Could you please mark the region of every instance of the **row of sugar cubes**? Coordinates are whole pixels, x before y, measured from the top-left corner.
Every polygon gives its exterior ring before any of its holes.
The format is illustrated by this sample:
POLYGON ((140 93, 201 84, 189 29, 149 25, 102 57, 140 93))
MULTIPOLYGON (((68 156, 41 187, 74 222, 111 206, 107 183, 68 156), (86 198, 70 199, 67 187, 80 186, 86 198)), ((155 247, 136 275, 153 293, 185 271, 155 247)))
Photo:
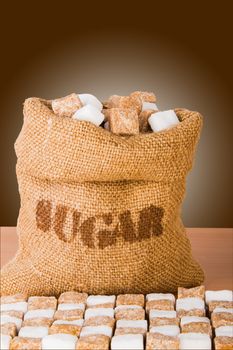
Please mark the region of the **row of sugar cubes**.
POLYGON ((85 293, 70 292, 62 293, 58 300, 58 306, 56 297, 30 297, 27 302, 26 296, 20 294, 10 297, 1 297, 1 349, 9 349, 13 350, 22 349, 32 349, 36 350, 47 349, 85 349, 93 347, 100 349, 108 347, 115 323, 114 314, 115 296, 89 296, 85 293))
MULTIPOLYGON (((146 349, 166 348, 170 347, 176 349, 211 349, 211 328, 209 319, 205 317, 204 286, 190 289, 179 288, 176 304, 176 311, 174 310, 175 298, 172 294, 164 294, 154 293, 146 295, 146 311, 149 316, 150 328, 147 334, 147 323, 145 319, 144 296, 134 294, 114 296, 89 296, 85 293, 68 292, 61 295, 58 301, 58 308, 56 297, 30 297, 27 304, 26 296, 1 297, 1 343, 1 349, 53 349, 58 347, 73 349, 108 349, 111 337, 115 327, 115 332, 111 342, 111 349, 144 349, 144 339, 146 334, 146 349), (181 335, 179 328, 179 322, 181 327, 181 335), (19 332, 18 337, 14 337, 19 332)), ((232 291, 220 291, 216 292, 206 291, 206 302, 211 313, 212 324, 215 328, 215 343, 216 349, 222 349, 233 342, 232 329, 233 324, 232 303, 232 291)))
POLYGON ((147 331, 147 321, 145 320, 144 299, 144 295, 119 295, 116 300, 116 296, 89 296, 85 293, 67 292, 61 295, 58 300, 58 307, 56 297, 31 297, 26 302, 26 297, 22 295, 18 295, 11 297, 4 297, 0 300, 2 304, 1 309, 1 349, 33 349, 37 350, 60 349, 109 349, 111 341, 111 349, 133 349, 137 348, 139 343, 139 349, 144 348, 143 337, 147 331), (115 334, 111 340, 115 328, 115 334))
POLYGON ((205 300, 208 307, 209 317, 210 315, 212 325, 214 329, 215 335, 214 342, 216 350, 229 349, 233 349, 233 291, 227 290, 220 291, 206 291, 205 296, 205 300))
POLYGON ((178 288, 178 297, 176 301, 176 312, 174 309, 174 296, 170 294, 151 294, 147 295, 147 303, 152 302, 148 308, 150 324, 150 330, 147 336, 146 350, 159 349, 211 349, 212 343, 212 329, 210 319, 206 316, 206 312, 210 313, 215 335, 214 341, 216 350, 224 349, 233 347, 233 312, 232 314, 233 295, 232 291, 205 291, 204 286, 197 287, 188 289, 184 288, 178 288), (155 301, 153 306, 153 298, 155 301), (159 301, 155 299, 163 299, 159 301), (205 300, 207 307, 205 306, 205 300))
POLYGON ((111 341, 111 350, 124 349, 144 349, 144 339, 147 332, 148 326, 147 321, 145 318, 145 299, 143 294, 123 294, 117 296, 116 306, 115 310, 116 326, 114 335, 111 341))
POLYGON ((74 348, 83 323, 83 316, 85 308, 85 302, 87 298, 87 293, 82 293, 69 292, 61 295, 58 301, 58 306, 56 297, 39 296, 29 297, 28 301, 25 295, 20 294, 10 297, 1 297, 1 349, 9 349, 13 350, 22 349, 32 349, 36 350, 47 349, 60 349, 58 348, 70 349, 74 348))
POLYGON ((77 343, 76 349, 91 349, 95 350, 99 349, 108 350, 110 346, 112 350, 120 349, 144 349, 143 336, 147 330, 147 321, 145 320, 144 299, 144 295, 118 295, 116 299, 115 295, 109 296, 93 296, 88 296, 87 303, 87 309, 85 313, 85 317, 84 326, 81 331, 79 339, 77 343), (138 342, 143 345, 138 348, 138 342))
POLYGON ((97 126, 101 125, 106 129, 118 135, 134 135, 139 133, 143 133, 151 131, 160 131, 171 128, 179 123, 179 121, 174 110, 163 111, 159 112, 156 103, 155 105, 156 96, 150 92, 135 91, 128 96, 111 95, 104 105, 93 95, 89 94, 77 94, 73 93, 67 96, 53 100, 51 103, 52 108, 55 114, 61 117, 71 117, 76 120, 85 121, 90 122, 97 126))

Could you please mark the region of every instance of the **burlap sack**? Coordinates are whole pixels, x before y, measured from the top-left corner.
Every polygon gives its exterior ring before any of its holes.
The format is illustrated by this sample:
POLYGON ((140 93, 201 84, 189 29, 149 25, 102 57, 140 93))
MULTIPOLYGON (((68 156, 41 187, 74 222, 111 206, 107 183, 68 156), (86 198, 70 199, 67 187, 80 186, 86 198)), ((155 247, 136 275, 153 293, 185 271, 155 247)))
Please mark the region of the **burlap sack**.
POLYGON ((127 293, 174 292, 178 286, 191 287, 203 282, 203 273, 200 266, 192 259, 190 245, 180 218, 180 206, 185 192, 185 176, 192 166, 193 157, 202 124, 202 119, 199 113, 181 109, 175 111, 182 122, 174 128, 163 132, 145 134, 129 137, 118 136, 90 123, 56 116, 52 111, 48 102, 37 98, 29 98, 24 105, 24 124, 15 144, 15 148, 18 160, 16 168, 21 198, 21 206, 17 226, 19 238, 19 251, 15 258, 2 269, 1 294, 10 294, 24 291, 32 295, 55 295, 68 290, 74 290, 97 294, 127 293))

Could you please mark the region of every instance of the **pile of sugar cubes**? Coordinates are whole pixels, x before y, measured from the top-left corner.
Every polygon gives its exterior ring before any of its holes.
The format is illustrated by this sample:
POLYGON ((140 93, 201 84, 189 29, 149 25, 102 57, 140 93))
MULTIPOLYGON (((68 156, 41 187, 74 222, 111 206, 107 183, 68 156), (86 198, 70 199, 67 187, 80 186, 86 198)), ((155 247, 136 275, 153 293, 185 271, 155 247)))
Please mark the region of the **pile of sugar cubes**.
POLYGON ((156 97, 154 93, 150 92, 135 91, 128 96, 111 95, 106 102, 102 103, 93 95, 89 94, 77 94, 73 93, 64 97, 52 100, 51 105, 53 112, 60 117, 69 117, 78 120, 90 122, 97 126, 100 126, 113 133, 119 135, 135 135, 140 133, 157 132, 173 127, 179 123, 179 120, 174 110, 158 111, 158 108, 156 104, 156 97))
POLYGON ((72 291, 61 294, 58 300, 53 296, 35 296, 27 298, 24 294, 1 297, 1 349, 9 350, 43 350, 58 349, 81 350, 128 350, 133 349, 137 350, 174 349, 210 349, 214 346, 216 350, 233 349, 233 292, 229 290, 215 291, 205 291, 204 285, 193 288, 178 288, 177 299, 173 294, 167 293, 134 294, 108 295, 89 295, 72 291))

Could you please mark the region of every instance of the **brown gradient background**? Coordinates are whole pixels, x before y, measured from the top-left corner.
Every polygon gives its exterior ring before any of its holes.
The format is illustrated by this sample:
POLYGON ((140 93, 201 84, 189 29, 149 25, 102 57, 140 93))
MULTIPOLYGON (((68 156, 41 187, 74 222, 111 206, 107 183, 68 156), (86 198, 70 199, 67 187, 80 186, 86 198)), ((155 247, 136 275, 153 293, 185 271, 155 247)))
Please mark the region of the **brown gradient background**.
POLYGON ((35 96, 51 99, 73 92, 88 92, 96 94, 101 100, 112 94, 127 94, 136 89, 156 91, 159 109, 167 109, 175 107, 184 107, 201 112, 204 117, 204 127, 198 148, 194 167, 187 180, 187 191, 182 213, 184 224, 190 227, 233 227, 232 212, 232 128, 233 124, 232 107, 233 76, 232 71, 232 23, 230 1, 221 1, 217 6, 211 1, 167 1, 164 5, 151 1, 137 3, 121 2, 96 3, 88 2, 67 2, 61 3, 52 1, 28 2, 22 1, 8 4, 2 12, 1 25, 1 142, 1 179, 0 226, 15 226, 20 203, 15 170, 16 159, 13 146, 23 122, 22 105, 25 98, 35 96))

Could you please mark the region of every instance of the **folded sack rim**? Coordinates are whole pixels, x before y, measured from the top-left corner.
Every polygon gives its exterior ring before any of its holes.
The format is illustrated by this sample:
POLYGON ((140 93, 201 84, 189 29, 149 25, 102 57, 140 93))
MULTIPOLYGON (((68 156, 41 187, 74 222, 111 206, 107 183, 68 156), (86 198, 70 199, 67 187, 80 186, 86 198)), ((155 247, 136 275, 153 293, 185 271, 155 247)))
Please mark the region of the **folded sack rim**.
POLYGON ((202 125, 202 117, 200 113, 179 108, 175 110, 181 122, 173 128, 159 132, 155 132, 124 137, 110 132, 89 122, 75 120, 71 118, 58 116, 49 108, 50 101, 35 97, 26 99, 24 103, 24 121, 22 129, 15 143, 15 149, 18 161, 24 163, 24 171, 32 175, 36 173, 41 178, 48 178, 52 180, 71 181, 111 181, 132 180, 159 181, 169 179, 169 175, 174 174, 173 179, 184 177, 191 168, 193 155, 202 125), (53 130, 53 147, 50 148, 46 140, 49 128, 49 121, 51 121, 53 130), (89 155, 90 161, 87 165, 85 152, 89 155), (176 172, 176 163, 180 165, 182 169, 176 172), (58 173, 54 173, 53 169, 57 167, 58 173), (63 152, 67 153, 62 156, 63 152))

